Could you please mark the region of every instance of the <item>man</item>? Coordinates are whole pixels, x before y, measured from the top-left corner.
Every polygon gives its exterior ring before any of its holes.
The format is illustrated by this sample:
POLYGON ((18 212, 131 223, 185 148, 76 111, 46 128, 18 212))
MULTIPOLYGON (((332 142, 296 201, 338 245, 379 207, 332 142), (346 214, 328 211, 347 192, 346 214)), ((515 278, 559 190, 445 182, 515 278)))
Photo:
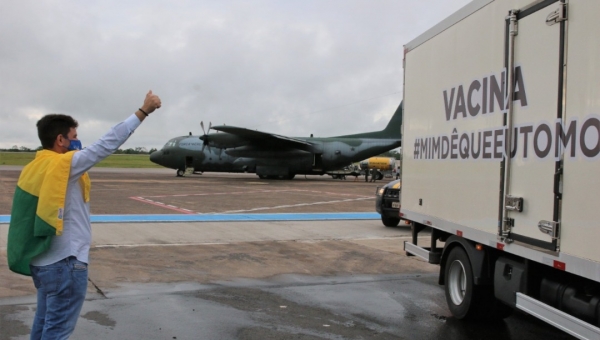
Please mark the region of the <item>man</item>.
POLYGON ((377 169, 371 169, 371 181, 369 182, 375 182, 377 178, 379 170, 377 169))
POLYGON ((70 116, 58 114, 48 114, 37 122, 38 136, 44 149, 36 153, 35 159, 24 168, 19 178, 14 197, 8 239, 7 254, 10 270, 31 277, 37 290, 37 307, 30 339, 67 339, 74 329, 86 295, 88 274, 87 267, 91 236, 89 197, 91 185, 87 171, 119 148, 129 137, 145 118, 161 106, 160 98, 149 91, 141 107, 124 121, 116 125, 96 142, 82 150, 77 133, 78 123, 70 116))

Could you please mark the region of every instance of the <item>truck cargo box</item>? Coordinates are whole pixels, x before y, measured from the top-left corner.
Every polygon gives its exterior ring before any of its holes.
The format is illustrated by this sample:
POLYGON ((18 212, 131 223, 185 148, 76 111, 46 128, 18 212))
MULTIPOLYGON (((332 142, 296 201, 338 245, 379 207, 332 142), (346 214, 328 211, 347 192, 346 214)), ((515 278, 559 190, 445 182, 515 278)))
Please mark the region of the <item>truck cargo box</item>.
POLYGON ((402 211, 407 217, 447 229, 482 235, 487 240, 495 242, 504 222, 501 215, 506 195, 522 207, 508 210, 507 218, 511 218, 508 239, 515 241, 506 247, 506 251, 542 248, 558 252, 549 257, 539 254, 537 260, 551 264, 554 259, 563 260, 567 270, 596 280, 600 280, 600 248, 597 243, 600 232, 600 210, 596 196, 600 189, 600 138, 600 46, 597 35, 600 31, 600 21, 595 18, 600 11, 600 1, 573 0, 568 3, 568 25, 548 24, 547 19, 558 7, 558 1, 542 1, 527 9, 528 0, 518 1, 477 1, 465 9, 462 19, 435 34, 425 35, 406 45, 404 98, 402 211), (514 91, 510 102, 504 80, 507 76, 508 42, 506 17, 511 9, 523 8, 514 45, 514 91), (505 163, 508 105, 513 103, 511 161, 505 163), (540 220, 556 227, 555 238, 541 230, 540 220), (511 172, 504 189, 505 170, 511 172))
POLYGON ((418 225, 438 230, 441 235, 453 235, 501 252, 499 256, 511 257, 524 263, 532 262, 597 283, 600 279, 600 210, 596 196, 600 189, 600 114, 600 46, 598 42, 600 1, 586 0, 557 1, 505 0, 474 1, 406 45, 404 60, 404 96, 402 196, 401 214, 418 225))

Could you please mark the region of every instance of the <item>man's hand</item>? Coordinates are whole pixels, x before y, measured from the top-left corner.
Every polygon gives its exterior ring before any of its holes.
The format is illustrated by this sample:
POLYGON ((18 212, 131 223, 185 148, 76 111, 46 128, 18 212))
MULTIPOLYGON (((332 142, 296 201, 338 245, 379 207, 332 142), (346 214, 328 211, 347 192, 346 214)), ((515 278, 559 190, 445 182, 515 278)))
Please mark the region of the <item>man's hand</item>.
POLYGON ((145 112, 149 114, 153 112, 157 109, 161 107, 161 102, 160 98, 152 93, 152 89, 147 94, 143 104, 141 108, 145 112))

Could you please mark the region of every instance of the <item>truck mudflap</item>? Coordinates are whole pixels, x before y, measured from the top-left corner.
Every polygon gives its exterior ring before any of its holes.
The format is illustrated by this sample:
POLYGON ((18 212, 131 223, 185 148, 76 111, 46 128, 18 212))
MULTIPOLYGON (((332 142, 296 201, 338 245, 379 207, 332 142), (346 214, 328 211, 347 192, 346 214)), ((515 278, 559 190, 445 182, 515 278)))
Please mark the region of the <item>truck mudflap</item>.
POLYGON ((538 318, 572 335, 581 339, 600 339, 600 328, 594 326, 537 300, 521 293, 516 293, 516 307, 521 310, 538 318))

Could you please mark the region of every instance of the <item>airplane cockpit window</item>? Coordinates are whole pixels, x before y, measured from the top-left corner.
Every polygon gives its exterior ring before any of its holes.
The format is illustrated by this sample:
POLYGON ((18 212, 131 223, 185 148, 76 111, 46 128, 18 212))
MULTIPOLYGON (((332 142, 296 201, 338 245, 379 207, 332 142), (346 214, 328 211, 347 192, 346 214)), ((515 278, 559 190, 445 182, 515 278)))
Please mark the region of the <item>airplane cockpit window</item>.
POLYGON ((168 148, 171 147, 176 146, 176 140, 172 140, 168 141, 163 147, 163 150, 168 148))

